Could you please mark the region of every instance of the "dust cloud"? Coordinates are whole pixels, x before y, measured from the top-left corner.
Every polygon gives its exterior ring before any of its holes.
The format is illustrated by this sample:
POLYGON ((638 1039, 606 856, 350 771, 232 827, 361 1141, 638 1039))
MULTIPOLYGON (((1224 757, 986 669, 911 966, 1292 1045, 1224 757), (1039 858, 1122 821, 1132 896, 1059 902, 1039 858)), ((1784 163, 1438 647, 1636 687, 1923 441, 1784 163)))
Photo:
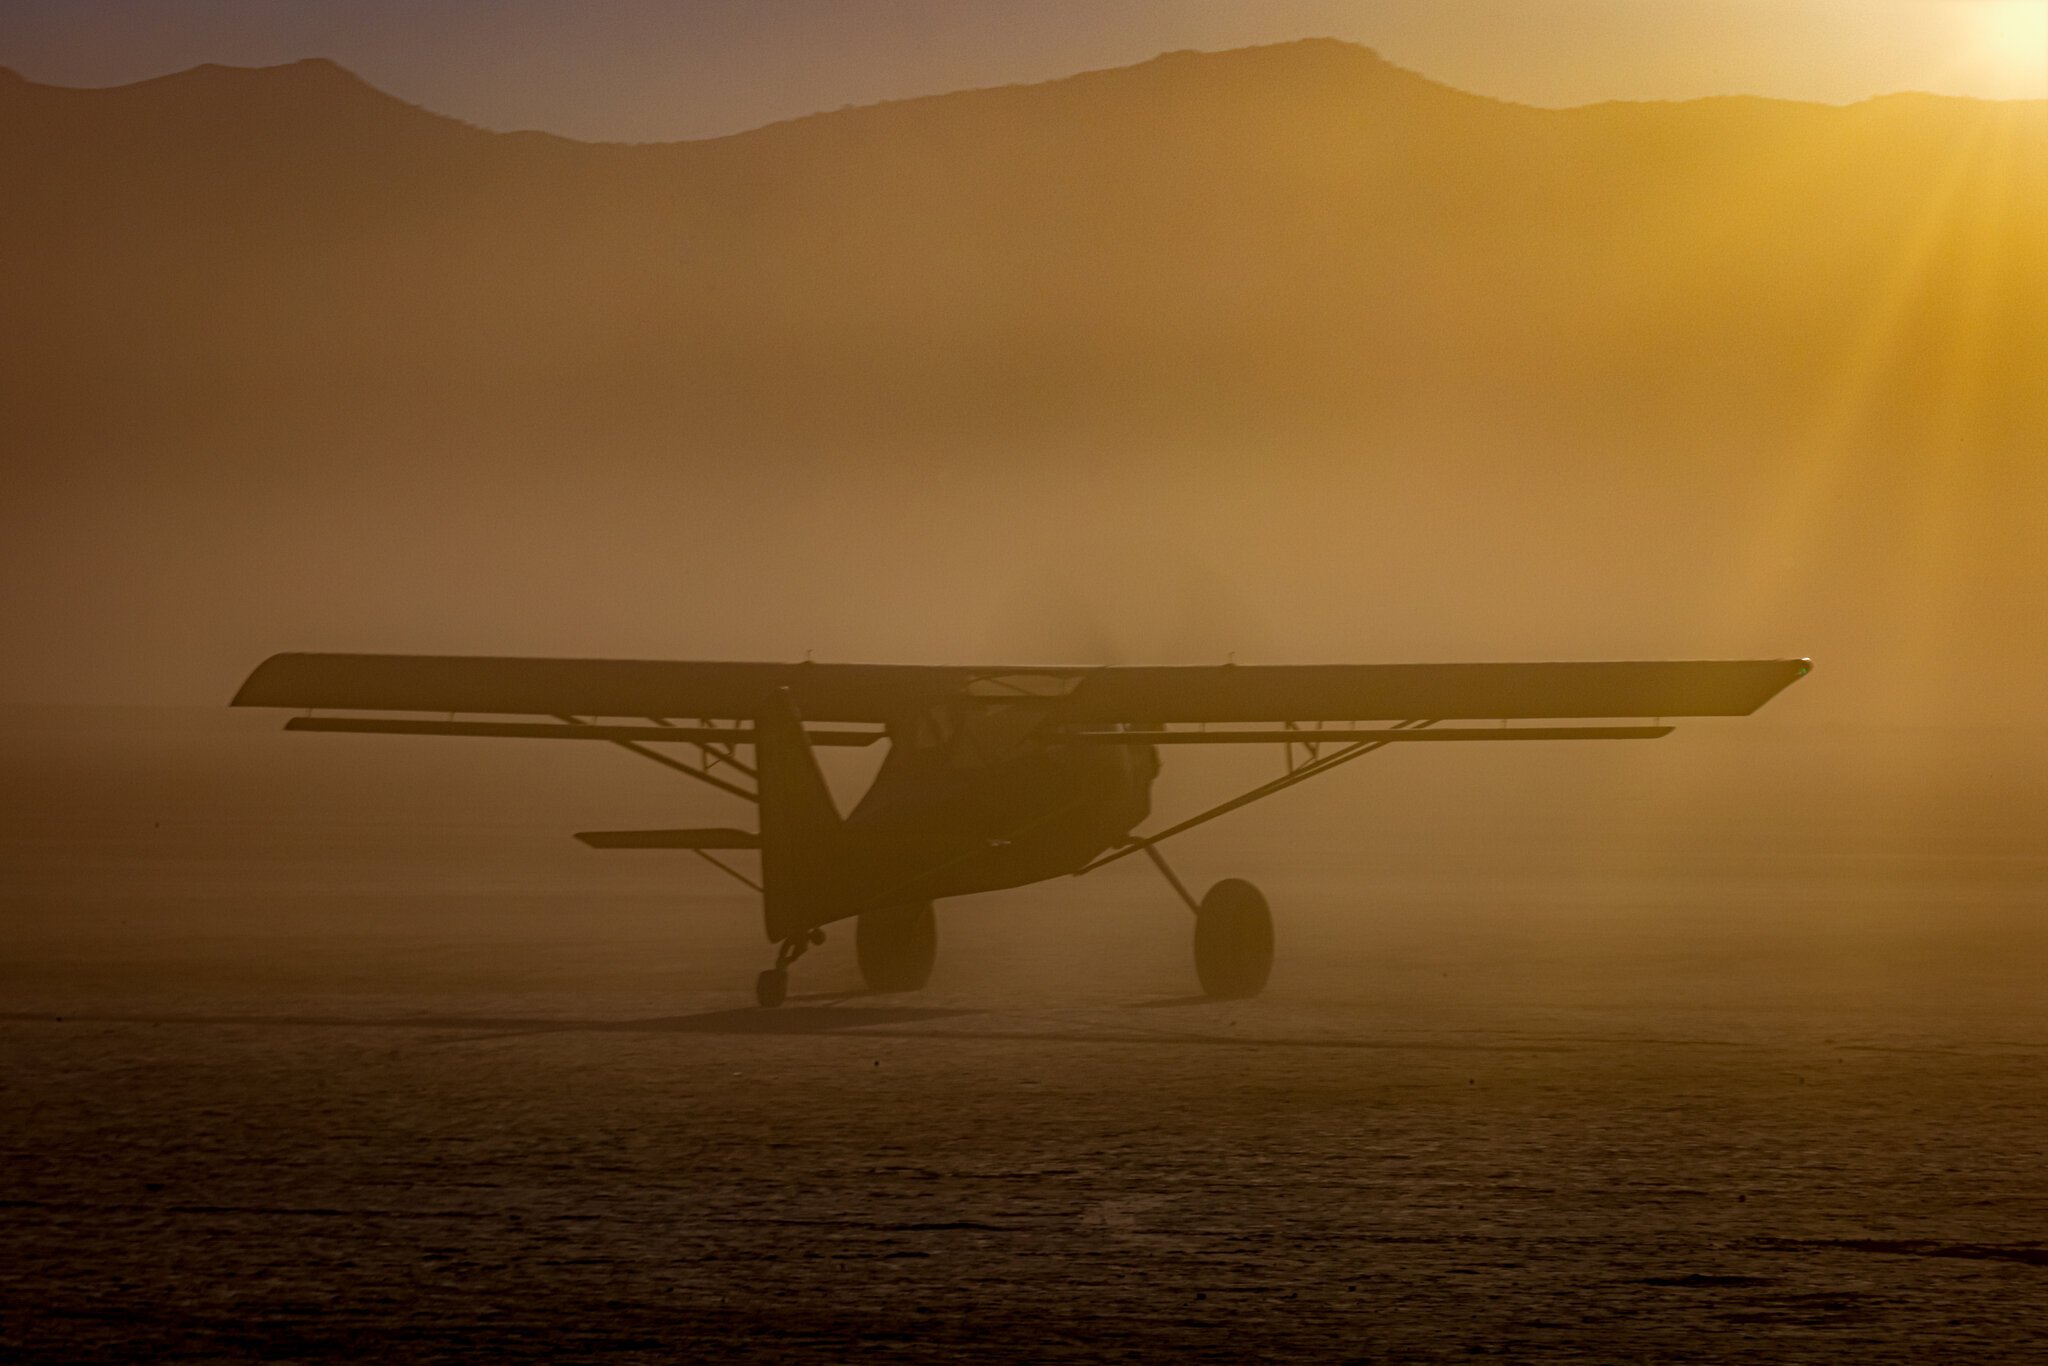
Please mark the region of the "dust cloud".
MULTIPOLYGON (((0 729, 10 781, 0 857, 4 1086, 13 1099, 0 1335, 18 1359, 121 1360, 147 1355, 753 1357, 947 1359, 1002 1343, 1075 1362, 1137 1354, 1452 1359, 1480 1350, 1710 1361, 2011 1355, 2037 1332, 2044 1054, 2040 736, 1725 722, 1650 744, 1383 755, 1192 837, 1173 856, 1190 882, 1251 875, 1275 902, 1282 952, 1265 997, 1229 1004, 1196 996, 1186 912, 1135 859, 1084 879, 941 904, 939 969, 925 992, 865 995, 844 933, 805 959, 783 1010, 754 1009, 747 985, 768 956, 755 899, 682 854, 598 854, 567 839, 573 827, 731 818, 662 770, 580 747, 279 734, 272 718, 193 709, 12 709, 0 729), (1933 748, 1952 791, 1932 791, 1911 753, 1933 748)), ((1161 807, 1181 810, 1266 768, 1170 756, 1161 807)), ((858 755, 832 776, 857 789, 858 755)))

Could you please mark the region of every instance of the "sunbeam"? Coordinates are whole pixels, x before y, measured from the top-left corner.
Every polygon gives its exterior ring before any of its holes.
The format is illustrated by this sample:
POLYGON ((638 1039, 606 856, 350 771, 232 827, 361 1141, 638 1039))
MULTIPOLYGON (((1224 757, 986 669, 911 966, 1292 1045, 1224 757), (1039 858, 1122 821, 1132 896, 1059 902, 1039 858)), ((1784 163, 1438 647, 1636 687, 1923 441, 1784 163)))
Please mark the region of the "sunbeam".
POLYGON ((1886 268, 1868 283, 1863 311, 1848 348, 1827 367, 1825 387, 1810 405, 1804 425, 1785 445, 1786 461, 1777 492, 1758 500, 1759 525, 1750 538, 1747 568, 1725 600, 1731 620, 1757 622, 1770 619, 1778 606, 1805 591, 1804 579, 1815 557, 1825 552, 1825 537, 1837 524, 1838 503, 1864 473, 1870 422, 1910 340, 1916 309, 1924 308, 1967 196, 1973 171, 1981 165, 1987 133, 1982 127, 1955 149, 1942 173, 1929 184, 1912 217, 1894 233, 1897 245, 1886 268))

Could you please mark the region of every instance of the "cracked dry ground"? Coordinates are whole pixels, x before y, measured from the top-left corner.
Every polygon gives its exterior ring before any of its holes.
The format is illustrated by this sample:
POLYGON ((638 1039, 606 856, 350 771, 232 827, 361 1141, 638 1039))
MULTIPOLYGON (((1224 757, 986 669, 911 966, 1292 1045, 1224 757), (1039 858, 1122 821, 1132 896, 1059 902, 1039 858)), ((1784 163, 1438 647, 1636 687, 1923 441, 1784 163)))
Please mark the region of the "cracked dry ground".
MULTIPOLYGON (((1594 1005, 1346 1004, 1297 979, 1256 1004, 1224 1005, 1104 986, 950 989, 897 997, 812 995, 765 1017, 728 989, 537 994, 539 955, 522 982, 342 993, 303 967, 274 987, 135 984, 78 965, 12 973, 0 1066, 6 1118, 0 1212, 0 1355, 19 1361, 334 1357, 360 1359, 1131 1359, 1833 1361, 2040 1359, 2048 1350, 2043 1039, 2035 1026, 1761 1007, 1719 1014, 1594 1005)), ((741 983, 751 947, 717 966, 741 983)))

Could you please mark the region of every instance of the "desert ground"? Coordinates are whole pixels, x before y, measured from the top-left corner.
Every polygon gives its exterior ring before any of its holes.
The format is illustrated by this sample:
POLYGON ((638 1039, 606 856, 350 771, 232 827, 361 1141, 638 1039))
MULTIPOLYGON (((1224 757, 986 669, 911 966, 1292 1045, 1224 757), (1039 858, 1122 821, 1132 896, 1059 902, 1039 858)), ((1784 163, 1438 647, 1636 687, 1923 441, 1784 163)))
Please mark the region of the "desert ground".
MULTIPOLYGON (((2031 830, 1946 848, 1764 853, 1743 829, 1653 865, 1520 838, 1504 814, 1419 788, 1404 830, 1474 822, 1456 842, 1305 831, 1291 848, 1260 826, 1182 855, 1190 880, 1250 871, 1270 885, 1282 954, 1265 998, 1225 1004, 1195 998, 1185 913, 1143 868, 941 906, 941 967, 922 993, 862 995, 845 933, 800 963, 786 1009, 754 1010, 750 975, 768 959, 750 900, 678 854, 609 859, 569 844, 578 783, 493 747, 398 745, 381 787, 318 737, 278 737, 273 720, 179 724, 13 714, 0 940, 0 1350, 9 1360, 288 1359, 1222 1360, 2017 1361, 2048 1350, 2047 1017, 2038 864, 2021 855, 2031 830), (462 813, 427 774, 476 785, 462 813)), ((1518 823, 1556 834, 1563 798, 1518 823)))

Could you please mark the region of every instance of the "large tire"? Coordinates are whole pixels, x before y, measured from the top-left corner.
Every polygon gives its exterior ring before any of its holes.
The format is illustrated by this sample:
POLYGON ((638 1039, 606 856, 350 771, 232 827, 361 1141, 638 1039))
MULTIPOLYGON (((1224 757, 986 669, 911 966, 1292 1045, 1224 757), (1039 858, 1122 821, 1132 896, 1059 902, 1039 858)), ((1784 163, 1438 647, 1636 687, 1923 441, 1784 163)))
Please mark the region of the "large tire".
POLYGON ((931 903, 921 901, 858 915, 855 939, 858 964, 867 987, 873 992, 897 992, 918 990, 926 986, 936 958, 936 919, 931 903))
POLYGON ((1266 899, 1256 886, 1242 879, 1226 879, 1215 884, 1204 897, 1197 912, 1194 942, 1197 975, 1204 994, 1214 999, 1243 999, 1257 996, 1267 985, 1273 959, 1274 943, 1272 919, 1266 899))

